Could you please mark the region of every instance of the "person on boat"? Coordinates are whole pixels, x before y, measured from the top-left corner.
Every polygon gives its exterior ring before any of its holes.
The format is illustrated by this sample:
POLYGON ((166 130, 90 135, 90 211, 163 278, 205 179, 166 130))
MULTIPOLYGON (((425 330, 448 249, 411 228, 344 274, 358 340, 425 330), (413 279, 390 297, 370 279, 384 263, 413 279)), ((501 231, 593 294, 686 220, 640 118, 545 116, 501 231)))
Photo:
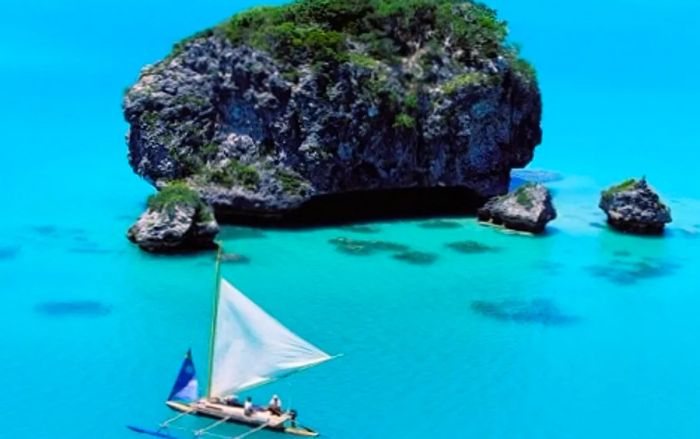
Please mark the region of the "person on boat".
POLYGON ((223 397, 223 403, 229 406, 240 406, 240 404, 236 395, 232 395, 228 396, 223 397))
POLYGON ((278 395, 274 394, 271 399, 268 405, 268 411, 273 414, 279 416, 283 415, 282 414, 282 404, 280 399, 278 395))
POLYGON ((253 412, 253 408, 252 399, 249 395, 245 401, 243 406, 244 410, 244 414, 247 416, 251 416, 253 412))

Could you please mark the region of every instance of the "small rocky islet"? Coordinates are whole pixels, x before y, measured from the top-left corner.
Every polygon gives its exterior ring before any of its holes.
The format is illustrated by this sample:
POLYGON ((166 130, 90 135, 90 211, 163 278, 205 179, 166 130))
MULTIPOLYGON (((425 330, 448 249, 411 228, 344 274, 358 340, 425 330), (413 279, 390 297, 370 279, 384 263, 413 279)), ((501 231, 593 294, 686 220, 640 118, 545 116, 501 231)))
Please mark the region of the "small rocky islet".
POLYGON ((663 233, 666 225, 672 221, 670 208, 661 200, 659 195, 649 186, 645 178, 638 179, 630 179, 613 186, 602 192, 599 207, 606 213, 608 224, 613 228, 623 232, 646 235, 658 235, 663 233))
POLYGON ((167 186, 157 194, 150 197, 147 204, 147 209, 132 227, 128 230, 127 237, 146 251, 160 253, 165 253, 199 249, 215 249, 214 239, 219 231, 219 227, 212 210, 207 204, 203 202, 195 191, 183 183, 176 183, 167 186))
POLYGON ((512 230, 534 233, 542 233, 548 223, 556 218, 557 214, 552 202, 551 194, 546 187, 538 183, 528 183, 505 195, 492 198, 478 211, 478 217, 481 221, 503 226, 512 230))

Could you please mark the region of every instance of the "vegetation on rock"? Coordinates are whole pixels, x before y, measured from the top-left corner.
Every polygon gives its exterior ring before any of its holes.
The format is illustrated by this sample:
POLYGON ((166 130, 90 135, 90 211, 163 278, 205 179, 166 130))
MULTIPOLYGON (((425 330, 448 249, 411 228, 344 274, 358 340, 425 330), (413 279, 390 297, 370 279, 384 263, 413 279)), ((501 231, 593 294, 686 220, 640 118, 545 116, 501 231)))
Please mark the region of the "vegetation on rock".
POLYGON ((283 191, 289 194, 298 194, 304 190, 304 188, 308 186, 308 182, 296 175, 291 172, 283 170, 277 170, 275 175, 282 187, 283 191))
POLYGON ((529 190, 536 185, 532 183, 528 183, 520 187, 516 190, 514 194, 516 198, 517 203, 526 208, 531 208, 533 205, 533 201, 530 196, 529 190))
POLYGON ((636 186, 638 181, 634 178, 630 178, 617 185, 614 185, 602 192, 602 199, 608 200, 617 193, 632 189, 636 186))
POLYGON ((170 183, 161 190, 157 194, 153 195, 148 198, 148 208, 152 210, 171 210, 180 205, 186 205, 196 207, 202 202, 198 194, 185 183, 181 181, 175 181, 170 183))
POLYGON ((244 164, 232 159, 225 167, 219 169, 211 170, 207 176, 208 180, 216 184, 228 187, 240 186, 253 191, 260 183, 260 176, 258 172, 253 166, 244 164))
MULTIPOLYGON (((276 7, 258 7, 238 14, 213 29, 197 34, 193 38, 215 34, 224 36, 235 45, 247 45, 267 52, 286 66, 286 75, 303 65, 326 67, 349 61, 368 68, 375 68, 379 63, 396 64, 401 58, 424 52, 428 58, 432 51, 427 49, 438 47, 448 40, 453 59, 478 69, 500 56, 510 59, 515 71, 530 79, 534 78, 534 70, 530 64, 519 57, 519 48, 506 42, 508 31, 506 22, 498 18, 495 10, 471 0, 299 0, 290 4, 276 7)), ((186 41, 175 45, 172 56, 182 51, 186 41)))
POLYGON ((444 84, 443 89, 447 94, 452 94, 461 89, 471 86, 477 86, 491 83, 496 81, 498 79, 481 72, 471 72, 456 77, 444 84))
POLYGON ((208 206, 200 197, 198 193, 182 181, 172 181, 156 194, 149 197, 147 202, 147 206, 150 210, 166 212, 172 214, 178 206, 189 206, 194 208, 198 215, 199 220, 204 222, 213 220, 213 214, 208 206))

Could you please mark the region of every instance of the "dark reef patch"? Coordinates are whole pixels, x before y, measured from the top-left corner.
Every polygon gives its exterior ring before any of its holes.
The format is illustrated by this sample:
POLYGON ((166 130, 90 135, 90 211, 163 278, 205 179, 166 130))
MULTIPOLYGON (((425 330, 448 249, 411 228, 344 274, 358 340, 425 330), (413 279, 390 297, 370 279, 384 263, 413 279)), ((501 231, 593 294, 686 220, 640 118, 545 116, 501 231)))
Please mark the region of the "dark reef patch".
POLYGON ((58 234, 58 230, 55 226, 45 225, 42 225, 38 226, 34 226, 30 229, 40 235, 45 236, 54 236, 58 234))
POLYGON ((266 238, 266 234, 261 230, 254 228, 246 227, 230 226, 222 227, 217 238, 224 240, 253 239, 266 238))
POLYGON ((20 247, 18 246, 0 246, 0 260, 10 260, 15 258, 19 255, 20 251, 20 247))
POLYGON ((335 246, 337 250, 343 253, 354 255, 368 255, 380 252, 405 252, 409 251, 409 247, 405 245, 386 241, 370 240, 357 240, 345 237, 338 237, 328 241, 335 246))
POLYGON ((631 257, 632 255, 632 253, 630 251, 626 250, 618 250, 613 252, 613 255, 617 257, 631 257))
POLYGON ((404 252, 409 251, 409 247, 407 245, 386 241, 366 241, 364 240, 341 237, 339 238, 334 238, 328 241, 335 246, 336 250, 342 253, 346 253, 352 255, 368 255, 380 252, 404 252))
POLYGON ((436 254, 418 251, 411 250, 407 250, 393 254, 393 258, 404 262, 416 265, 427 265, 432 264, 439 258, 436 254))
POLYGON ((226 263, 246 264, 250 263, 250 258, 244 255, 233 253, 225 253, 221 255, 221 262, 226 263))
POLYGON ((93 246, 80 246, 76 247, 68 248, 68 252, 78 254, 91 254, 95 255, 102 254, 110 254, 115 252, 112 250, 102 248, 93 246))
POLYGON ((47 238, 68 238, 77 239, 86 236, 86 230, 81 228, 67 228, 59 227, 52 225, 38 225, 30 227, 30 229, 33 233, 41 236, 47 238))
POLYGON ((368 225, 348 225, 342 227, 343 230, 354 233, 367 234, 372 234, 381 232, 381 228, 376 226, 368 225))
POLYGON ((662 277, 672 275, 679 268, 678 264, 652 258, 645 258, 638 261, 622 260, 613 260, 611 264, 604 264, 589 266, 587 269, 593 276, 605 279, 613 283, 620 285, 632 285, 642 280, 662 277))
POLYGON ((531 300, 507 300, 498 302, 486 301, 476 301, 472 302, 471 307, 474 312, 493 319, 501 321, 509 321, 526 324, 540 324, 548 326, 556 326, 567 325, 579 322, 580 318, 562 312, 556 304, 550 300, 544 299, 535 299, 531 300))
POLYGON ((433 220, 422 222, 418 226, 425 229, 452 229, 461 228, 463 225, 456 221, 444 220, 439 219, 437 220, 433 220))
POLYGON ((132 222, 138 218, 138 216, 137 215, 125 214, 115 215, 115 220, 120 221, 125 221, 132 222))
POLYGON ((464 241, 454 242, 446 244, 446 248, 447 247, 460 253, 465 254, 473 254, 492 253, 499 252, 500 248, 489 246, 476 241, 470 240, 464 241))
POLYGON ((105 316, 111 312, 111 307, 97 301, 83 300, 77 300, 75 301, 51 301, 41 303, 35 306, 35 311, 45 315, 58 317, 67 316, 81 316, 92 317, 105 316))
POLYGON ((549 275, 556 275, 560 273, 564 266, 564 264, 556 262, 548 261, 540 261, 534 265, 534 268, 545 273, 549 275))
POLYGON ((101 254, 109 254, 114 253, 114 250, 104 248, 99 244, 88 239, 82 236, 79 236, 74 238, 75 241, 79 242, 79 244, 69 248, 68 251, 72 253, 81 254, 92 254, 96 255, 101 254))

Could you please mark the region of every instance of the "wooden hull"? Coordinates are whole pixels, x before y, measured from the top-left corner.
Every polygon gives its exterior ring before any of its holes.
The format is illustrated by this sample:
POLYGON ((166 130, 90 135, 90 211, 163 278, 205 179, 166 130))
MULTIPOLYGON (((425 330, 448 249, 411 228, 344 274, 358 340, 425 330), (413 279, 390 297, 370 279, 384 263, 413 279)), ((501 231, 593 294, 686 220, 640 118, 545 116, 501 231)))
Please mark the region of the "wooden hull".
POLYGON ((228 422, 246 425, 253 427, 258 427, 267 424, 265 428, 269 430, 297 436, 314 437, 319 436, 319 433, 311 429, 303 427, 295 427, 290 425, 290 420, 288 415, 277 416, 267 411, 256 411, 249 416, 245 414, 242 407, 232 406, 204 401, 200 401, 189 403, 184 403, 172 401, 167 401, 166 404, 172 409, 181 412, 187 412, 193 415, 202 416, 220 420, 224 419, 228 422))

